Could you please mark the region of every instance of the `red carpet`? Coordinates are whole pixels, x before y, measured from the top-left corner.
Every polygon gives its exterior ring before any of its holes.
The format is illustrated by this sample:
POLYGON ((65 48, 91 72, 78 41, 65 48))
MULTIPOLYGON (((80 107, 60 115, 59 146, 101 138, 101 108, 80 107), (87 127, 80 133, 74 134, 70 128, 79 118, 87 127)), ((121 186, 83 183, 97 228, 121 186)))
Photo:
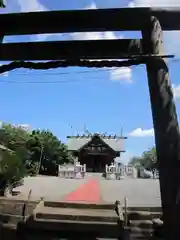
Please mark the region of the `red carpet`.
POLYGON ((72 201, 74 202, 79 201, 88 202, 97 203, 101 202, 101 196, 99 183, 98 179, 92 179, 94 180, 90 180, 85 184, 81 185, 78 189, 66 196, 65 201, 72 201))

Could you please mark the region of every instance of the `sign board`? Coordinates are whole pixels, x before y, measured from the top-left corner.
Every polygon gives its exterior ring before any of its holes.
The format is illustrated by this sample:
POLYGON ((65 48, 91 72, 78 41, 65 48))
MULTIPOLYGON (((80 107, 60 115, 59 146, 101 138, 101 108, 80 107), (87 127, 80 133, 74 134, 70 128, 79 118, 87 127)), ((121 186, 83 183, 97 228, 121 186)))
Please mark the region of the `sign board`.
POLYGON ((86 147, 83 149, 91 153, 102 153, 106 151, 108 149, 106 147, 102 146, 93 146, 91 145, 86 147))

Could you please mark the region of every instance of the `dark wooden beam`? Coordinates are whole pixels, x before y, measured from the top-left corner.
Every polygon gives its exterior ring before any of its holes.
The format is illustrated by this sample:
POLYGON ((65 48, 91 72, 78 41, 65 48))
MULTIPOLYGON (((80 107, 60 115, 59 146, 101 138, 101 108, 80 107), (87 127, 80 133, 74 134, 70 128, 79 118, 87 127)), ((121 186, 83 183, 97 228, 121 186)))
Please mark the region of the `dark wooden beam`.
MULTIPOLYGON (((179 240, 180 232, 179 215, 180 217, 180 136, 178 120, 173 95, 169 72, 166 60, 159 58, 152 59, 147 62, 147 66, 148 80, 151 103, 153 120, 155 132, 155 137, 157 154, 158 166, 160 174, 160 185, 162 206, 164 225, 164 239, 169 240, 179 240)), ((149 24, 145 26, 144 30, 142 31, 144 51, 150 52, 153 54, 164 54, 163 37, 162 30, 159 21, 154 17, 149 18, 149 24)))
POLYGON ((64 41, 42 42, 15 43, 6 43, 1 45, 1 49, 0 60, 3 61, 38 60, 52 60, 77 59, 125 59, 133 55, 139 55, 141 52, 141 44, 140 40, 123 39, 121 40, 99 40, 77 41, 64 41))
POLYGON ((122 30, 126 31, 130 30, 141 30, 147 21, 149 16, 152 15, 158 18, 161 24, 163 30, 180 30, 180 8, 160 8, 156 9, 152 8, 122 8, 120 9, 106 9, 84 10, 55 11, 41 12, 20 13, 4 14, 0 14, 1 31, 6 35, 36 34, 41 33, 56 33, 73 32, 96 31, 118 31, 122 30))

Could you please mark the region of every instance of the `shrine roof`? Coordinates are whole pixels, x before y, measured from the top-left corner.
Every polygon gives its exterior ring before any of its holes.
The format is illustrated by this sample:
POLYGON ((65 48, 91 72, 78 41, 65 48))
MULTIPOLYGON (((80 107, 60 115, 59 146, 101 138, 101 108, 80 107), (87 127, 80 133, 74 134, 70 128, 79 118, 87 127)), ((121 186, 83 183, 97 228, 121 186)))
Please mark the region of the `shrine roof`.
MULTIPOLYGON (((110 136, 100 135, 98 134, 98 135, 106 144, 115 151, 118 152, 123 152, 125 151, 124 140, 126 137, 119 136, 113 135, 115 136, 109 135, 110 136)), ((67 138, 69 139, 68 144, 68 150, 73 151, 77 151, 90 141, 92 140, 93 136, 97 135, 97 134, 93 134, 95 135, 86 135, 78 136, 80 135, 74 136, 68 136, 67 138)))

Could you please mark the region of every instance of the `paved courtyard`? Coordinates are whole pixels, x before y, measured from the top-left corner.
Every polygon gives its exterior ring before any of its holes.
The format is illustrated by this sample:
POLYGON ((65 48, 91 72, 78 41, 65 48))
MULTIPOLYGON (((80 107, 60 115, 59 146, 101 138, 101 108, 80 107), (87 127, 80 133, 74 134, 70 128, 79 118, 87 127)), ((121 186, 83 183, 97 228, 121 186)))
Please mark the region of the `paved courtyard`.
POLYGON ((137 205, 160 206, 161 204, 160 193, 159 184, 159 180, 149 179, 124 179, 119 181, 117 180, 104 180, 100 181, 100 185, 102 193, 103 199, 108 202, 114 202, 114 200, 119 199, 117 200, 123 201, 125 196, 127 196, 129 205, 137 205))
POLYGON ((58 201, 62 201, 72 197, 73 193, 73 199, 77 198, 77 194, 81 194, 81 199, 83 194, 87 195, 84 201, 86 201, 89 197, 92 199, 101 199, 101 201, 109 203, 114 203, 116 199, 122 201, 126 195, 128 199, 128 204, 131 206, 145 205, 152 206, 160 206, 161 204, 160 200, 159 181, 152 179, 134 179, 112 180, 106 180, 93 176, 86 177, 85 179, 64 179, 57 177, 37 176, 39 177, 29 177, 24 179, 24 185, 17 188, 21 193, 17 198, 27 198, 29 190, 32 189, 32 200, 39 200, 42 196, 46 200, 58 201))

